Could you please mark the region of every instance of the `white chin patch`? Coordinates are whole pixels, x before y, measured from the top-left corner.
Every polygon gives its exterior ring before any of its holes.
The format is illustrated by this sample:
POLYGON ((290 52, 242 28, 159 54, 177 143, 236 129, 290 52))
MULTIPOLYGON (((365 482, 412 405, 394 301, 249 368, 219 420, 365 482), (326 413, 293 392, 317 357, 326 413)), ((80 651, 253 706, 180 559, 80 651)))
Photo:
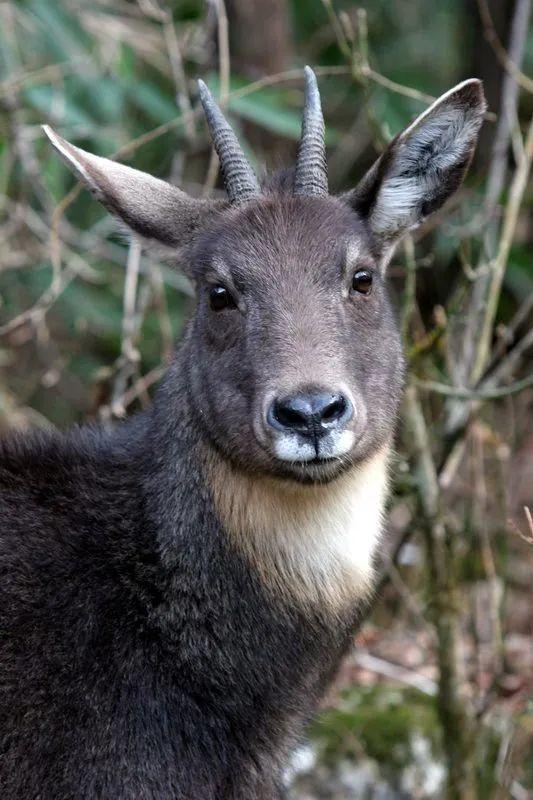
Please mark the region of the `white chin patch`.
MULTIPOLYGON (((276 457, 280 460, 290 462, 304 462, 314 460, 317 456, 313 442, 302 442, 298 435, 288 434, 283 434, 276 439, 274 446, 276 457)), ((350 451, 354 443, 355 437, 353 431, 346 430, 342 431, 333 431, 325 437, 320 440, 318 458, 333 458, 342 456, 350 451)))
POLYGON ((293 462, 298 461, 302 462, 313 460, 316 456, 314 444, 301 442, 296 435, 283 434, 274 442, 274 449, 277 458, 283 461, 293 462))

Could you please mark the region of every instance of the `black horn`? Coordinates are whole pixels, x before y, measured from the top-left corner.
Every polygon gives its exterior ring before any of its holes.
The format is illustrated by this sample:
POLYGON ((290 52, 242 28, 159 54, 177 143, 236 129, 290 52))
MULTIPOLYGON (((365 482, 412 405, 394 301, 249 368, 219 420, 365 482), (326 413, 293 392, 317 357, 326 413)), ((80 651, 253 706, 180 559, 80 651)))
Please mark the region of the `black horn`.
POLYGON ((320 96, 315 75, 311 67, 305 66, 305 98, 300 146, 297 161, 294 185, 294 194, 301 196, 307 195, 324 196, 328 194, 328 186, 324 136, 325 132, 320 96))
POLYGON ((225 187, 231 203, 239 204, 258 196, 261 191, 258 181, 241 148, 236 136, 204 82, 200 80, 198 81, 200 98, 213 143, 219 159, 225 187))

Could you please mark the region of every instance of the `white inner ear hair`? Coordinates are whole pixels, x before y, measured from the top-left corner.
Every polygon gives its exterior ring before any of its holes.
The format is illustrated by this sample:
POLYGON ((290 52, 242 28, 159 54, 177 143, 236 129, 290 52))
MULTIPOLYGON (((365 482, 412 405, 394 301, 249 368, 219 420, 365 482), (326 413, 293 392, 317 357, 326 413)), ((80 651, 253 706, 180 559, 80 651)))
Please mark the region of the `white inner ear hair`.
POLYGON ((387 490, 387 467, 391 448, 387 446, 327 485, 303 485, 271 478, 252 477, 235 471, 226 462, 212 456, 208 468, 208 480, 212 490, 216 511, 233 544, 246 558, 268 588, 275 595, 307 606, 312 605, 335 612, 368 595, 373 583, 373 554, 380 538, 383 511, 387 490))
POLYGON ((424 114, 407 129, 399 140, 397 152, 379 190, 378 196, 371 217, 372 228, 377 235, 394 236, 420 223, 423 218, 421 211, 423 203, 433 200, 446 192, 446 174, 464 160, 473 148, 480 125, 480 116, 477 110, 468 107, 446 105, 442 108, 436 107, 431 115, 424 114))

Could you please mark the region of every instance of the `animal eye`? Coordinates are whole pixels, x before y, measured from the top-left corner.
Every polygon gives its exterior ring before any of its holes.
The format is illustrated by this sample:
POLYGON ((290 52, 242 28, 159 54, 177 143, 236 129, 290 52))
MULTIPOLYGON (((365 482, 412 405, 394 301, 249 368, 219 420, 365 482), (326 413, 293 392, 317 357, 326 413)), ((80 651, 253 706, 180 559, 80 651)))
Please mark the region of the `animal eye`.
POLYGON ((229 308, 235 308, 236 306, 234 299, 226 288, 220 285, 216 285, 211 288, 209 294, 210 306, 215 311, 220 311, 229 308))
POLYGON ((368 270, 358 270, 354 275, 352 281, 352 289, 357 292, 366 295, 371 293, 373 281, 373 274, 368 270))

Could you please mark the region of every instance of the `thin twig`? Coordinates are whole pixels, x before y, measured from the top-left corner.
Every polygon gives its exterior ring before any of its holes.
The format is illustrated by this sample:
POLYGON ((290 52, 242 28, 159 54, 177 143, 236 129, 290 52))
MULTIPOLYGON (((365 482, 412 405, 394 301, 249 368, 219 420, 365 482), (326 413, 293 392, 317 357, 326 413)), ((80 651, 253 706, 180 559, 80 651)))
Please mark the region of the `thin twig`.
MULTIPOLYGON (((473 440, 474 452, 472 458, 472 465, 474 474, 472 503, 475 527, 479 537, 481 559, 487 580, 488 588, 488 613, 484 608, 484 618, 489 622, 490 634, 490 639, 492 646, 492 663, 493 683, 495 683, 502 673, 504 657, 504 646, 501 615, 503 594, 502 589, 502 582, 498 575, 495 558, 488 530, 487 509, 487 492, 485 472, 484 438, 479 427, 474 433, 473 440)), ((488 702, 482 702, 482 706, 487 707, 488 702)), ((490 689, 487 696, 491 694, 490 689)))
POLYGON ((481 385, 482 390, 495 388, 510 377, 517 369, 523 360, 525 355, 533 345, 533 328, 530 329, 501 360, 491 373, 490 372, 481 385))
MULTIPOLYGON (((169 8, 161 8, 153 0, 136 0, 143 14, 157 20, 161 25, 171 71, 175 86, 177 103, 183 114, 188 115, 193 111, 187 85, 187 80, 185 72, 179 43, 173 21, 172 12, 169 8)), ((193 119, 188 117, 184 124, 186 137, 189 142, 193 141, 196 133, 193 119)))
MULTIPOLYGON (((467 313, 463 317, 465 324, 458 355, 454 360, 453 379, 457 385, 475 384, 478 378, 475 365, 479 358, 479 352, 487 343, 480 340, 486 333, 483 323, 491 278, 489 273, 498 248, 499 224, 498 205, 505 187, 508 168, 508 155, 512 132, 517 116, 518 86, 512 74, 504 71, 500 92, 500 111, 492 143, 488 168, 484 201, 480 220, 485 226, 479 263, 475 271, 475 279, 472 284, 467 313)), ((509 52, 513 62, 519 66, 524 56, 527 26, 523 25, 524 3, 529 4, 529 0, 518 0, 515 6, 509 37, 509 52)), ((462 424, 469 408, 460 402, 450 402, 446 428, 452 431, 462 424)))
POLYGON ((325 8, 331 23, 332 28, 340 50, 343 55, 347 60, 351 61, 353 56, 352 49, 346 37, 345 30, 338 17, 332 5, 332 0, 321 0, 325 8))
POLYGON ((522 201, 528 182, 533 156, 533 116, 530 123, 524 147, 523 158, 516 168, 509 192, 509 199, 505 211, 499 245, 496 257, 490 266, 490 282, 484 312, 481 323, 481 330, 475 359, 471 375, 472 382, 476 383, 484 372, 490 356, 490 346, 493 328, 510 250, 514 236, 522 201))
POLYGON ((498 341, 494 348, 491 361, 487 369, 492 369, 501 359, 509 345, 513 343, 515 339, 516 332, 526 321, 533 310, 533 291, 525 298, 512 318, 505 326, 501 326, 497 329, 498 341))
MULTIPOLYGON (((512 59, 503 45, 496 31, 488 5, 487 0, 477 0, 478 8, 484 29, 485 37, 503 67, 513 78, 518 84, 528 92, 533 93, 533 80, 523 73, 519 67, 512 59)), ((517 17, 524 33, 528 31, 529 8, 530 4, 528 0, 521 2, 521 9, 517 17)))
POLYGON ((173 348, 173 341, 172 328, 166 296, 162 272, 159 264, 150 262, 149 269, 150 280, 153 288, 154 305, 157 311, 157 315, 162 341, 162 352, 165 359, 169 359, 173 348))
POLYGON ((186 138, 189 142, 193 142, 196 134, 194 120, 191 115, 192 109, 191 101, 187 85, 187 80, 184 69, 182 56, 171 13, 167 12, 166 17, 162 25, 163 32, 175 85, 177 102, 182 114, 188 116, 184 125, 186 138))
POLYGON ((9 334, 25 323, 30 321, 35 324, 42 320, 56 301, 76 276, 76 272, 71 267, 66 267, 57 278, 53 279, 49 287, 38 299, 31 307, 25 310, 0 327, 0 336, 9 334))
POLYGON ((435 696, 438 691, 438 685, 432 680, 423 675, 412 670, 375 656, 368 652, 358 649, 354 652, 353 659, 355 662, 360 667, 416 689, 429 696, 435 696))
POLYGON ((132 233, 128 255, 124 287, 122 329, 121 354, 117 363, 117 369, 110 406, 110 413, 117 417, 122 417, 126 414, 122 400, 128 381, 135 372, 140 359, 140 355, 135 345, 136 334, 142 318, 136 312, 137 289, 141 255, 142 251, 140 238, 132 233))
POLYGON ((437 98, 434 96, 411 87, 400 84, 390 79, 371 68, 362 66, 362 73, 374 82, 391 91, 402 96, 410 98, 425 104, 432 104, 437 98))
POLYGON ((59 79, 70 73, 81 71, 91 66, 93 62, 87 58, 76 58, 69 61, 48 65, 42 68, 29 71, 18 76, 9 78, 0 84, 0 98, 18 91, 28 85, 37 85, 57 78, 59 79))
MULTIPOLYGON (((442 487, 448 486, 453 476, 457 471, 464 451, 464 441, 461 437, 466 429, 470 420, 479 407, 480 400, 467 400, 463 415, 454 421, 454 426, 448 431, 449 449, 444 458, 440 474, 442 487)), ((491 390, 499 386, 513 374, 519 366, 528 350, 533 347, 533 329, 530 329, 526 335, 520 340, 498 365, 482 382, 479 386, 480 391, 491 390)))
MULTIPOLYGON (((220 88, 219 99, 220 108, 224 109, 227 103, 229 93, 230 81, 230 69, 229 36, 228 23, 224 0, 211 0, 216 10, 217 20, 217 31, 219 62, 219 84, 220 88)), ((212 147, 207 171, 202 193, 204 197, 209 196, 216 183, 219 169, 219 162, 215 149, 212 147)))
POLYGON ((411 385, 407 388, 405 398, 405 412, 407 427, 410 432, 410 437, 420 490, 420 499, 426 515, 430 519, 434 518, 438 511, 439 495, 439 488, 436 469, 431 449, 431 444, 425 420, 415 387, 411 385))
MULTIPOLYGON (((492 145, 484 204, 484 211, 488 220, 492 220, 497 205, 505 185, 505 177, 507 173, 507 159, 510 141, 517 116, 517 110, 519 95, 516 77, 512 72, 506 72, 503 76, 500 94, 500 112, 492 145)), ((512 58, 512 63, 520 65, 524 57, 527 36, 530 0, 517 0, 513 16, 509 38, 509 52, 512 58)), ((491 232, 490 225, 484 242, 490 259, 493 255, 493 244, 487 238, 491 232)), ((482 7, 486 0, 478 0, 482 7)))
POLYGON ((531 536, 533 536, 533 517, 531 512, 528 506, 524 506, 524 512, 528 523, 529 529, 531 536))
POLYGON ((529 533, 523 534, 520 528, 517 523, 516 523, 511 519, 508 520, 508 523, 512 530, 524 541, 528 544, 533 545, 533 516, 529 507, 525 505, 523 509, 525 514, 529 533))
POLYGON ((401 332, 403 342, 407 342, 409 327, 416 303, 416 263, 414 242, 411 236, 407 235, 404 240, 403 244, 405 257, 406 273, 403 296, 403 301, 401 315, 401 332))
POLYGON ((166 371, 166 366, 162 365, 158 365, 151 370, 145 375, 137 379, 132 385, 121 397, 117 398, 125 410, 137 399, 142 395, 146 393, 149 388, 159 381, 166 371))
POLYGON ((404 410, 414 466, 418 482, 418 495, 422 530, 425 536, 429 574, 428 590, 431 594, 432 618, 438 642, 437 650, 439 669, 437 708, 443 732, 447 761, 447 797, 454 800, 474 797, 474 780, 472 756, 472 734, 471 715, 461 696, 458 648, 458 612, 456 600, 457 578, 455 563, 453 535, 443 517, 441 509, 442 504, 435 463, 432 453, 429 433, 415 386, 409 386, 406 393, 404 410))
POLYGON ((466 400, 494 400, 516 394, 533 385, 533 375, 530 375, 522 380, 516 382, 509 386, 492 389, 462 389, 455 386, 434 381, 420 380, 413 376, 412 381, 418 388, 446 396, 466 400))

